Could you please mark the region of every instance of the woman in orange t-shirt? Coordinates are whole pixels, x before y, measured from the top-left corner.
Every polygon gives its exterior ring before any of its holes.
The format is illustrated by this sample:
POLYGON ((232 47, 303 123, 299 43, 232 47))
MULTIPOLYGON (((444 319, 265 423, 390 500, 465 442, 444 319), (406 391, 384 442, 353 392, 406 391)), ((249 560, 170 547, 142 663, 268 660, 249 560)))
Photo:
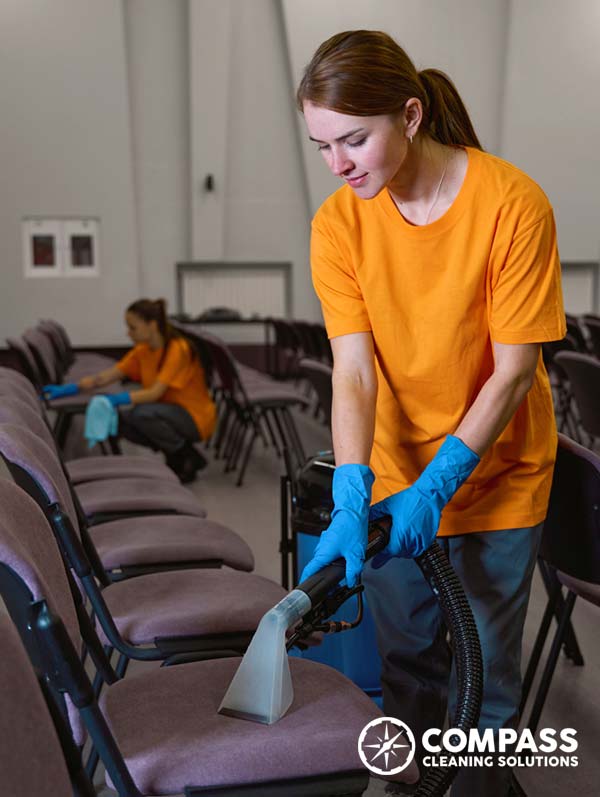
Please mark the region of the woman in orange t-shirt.
MULTIPOLYGON (((301 577, 301 581, 341 555, 345 558, 347 583, 355 583, 361 570, 377 630, 385 713, 406 721, 417 739, 417 760, 422 763, 421 735, 431 727, 443 729, 448 700, 453 711, 455 683, 442 615, 414 560, 437 537, 462 581, 474 613, 482 645, 485 685, 479 729, 517 728, 521 686, 520 663, 521 641, 532 576, 548 501, 556 450, 556 433, 550 388, 540 352, 542 342, 561 339, 565 331, 553 210, 540 188, 519 169, 483 151, 462 100, 449 78, 433 68, 418 72, 405 52, 385 33, 362 30, 337 34, 321 45, 306 69, 296 96, 310 135, 333 173, 346 183, 319 208, 312 225, 311 269, 334 353, 332 431, 336 462, 332 520, 301 577), (368 519, 383 514, 393 516, 390 544, 383 557, 363 568, 368 519)), ((462 769, 452 786, 452 795, 506 797, 511 791, 511 771, 499 768, 462 769)))
POLYGON ((135 345, 117 364, 95 375, 82 378, 78 384, 79 390, 89 390, 107 385, 125 377, 142 385, 141 389, 109 397, 129 406, 121 407, 119 414, 119 434, 132 442, 164 452, 167 463, 184 483, 192 481, 197 471, 206 466, 206 460, 192 444, 210 437, 216 424, 216 407, 208 392, 204 372, 193 344, 168 322, 165 300, 139 299, 126 309, 125 319, 129 336, 135 345))

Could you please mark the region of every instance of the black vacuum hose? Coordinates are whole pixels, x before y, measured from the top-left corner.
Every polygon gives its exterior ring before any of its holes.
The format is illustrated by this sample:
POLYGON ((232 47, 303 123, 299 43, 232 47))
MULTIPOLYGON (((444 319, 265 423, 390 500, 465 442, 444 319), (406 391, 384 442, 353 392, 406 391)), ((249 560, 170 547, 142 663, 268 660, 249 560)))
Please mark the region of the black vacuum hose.
MULTIPOLYGON (((451 725, 468 733, 469 729, 477 726, 481 708, 483 683, 482 657, 478 634, 473 615, 461 583, 440 545, 435 541, 424 553, 415 559, 438 602, 453 642, 457 682, 457 704, 456 713, 451 725)), ((345 561, 340 558, 304 581, 296 587, 309 595, 313 607, 322 602, 333 588, 343 579, 345 572, 345 561)), ((442 797, 458 771, 458 767, 439 767, 426 770, 415 792, 415 797, 442 797)), ((367 560, 383 549, 388 543, 392 520, 388 515, 369 523, 369 541, 366 553, 367 560)))
MULTIPOLYGON (((456 714, 451 720, 451 727, 466 731, 477 726, 481 709, 483 685, 483 671, 480 641, 472 612, 460 581, 439 544, 435 541, 424 553, 415 559, 438 601, 446 624, 452 638, 457 679, 457 701, 456 714)), ((443 797, 458 771, 458 767, 437 767, 426 770, 415 793, 415 797, 443 797)))

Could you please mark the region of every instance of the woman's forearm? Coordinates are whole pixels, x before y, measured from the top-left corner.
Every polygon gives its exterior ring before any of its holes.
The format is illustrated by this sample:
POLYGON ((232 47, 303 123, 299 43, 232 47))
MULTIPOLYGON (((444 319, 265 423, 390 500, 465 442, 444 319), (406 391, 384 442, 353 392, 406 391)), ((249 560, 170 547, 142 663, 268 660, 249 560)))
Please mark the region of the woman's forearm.
POLYGON ((79 389, 84 391, 106 386, 123 378, 123 374, 115 365, 96 374, 84 377, 78 382, 79 389))
POLYGON ((336 375, 334 370, 333 382, 332 433, 336 465, 353 463, 369 465, 374 434, 377 389, 375 384, 365 384, 358 377, 345 374, 336 375))
POLYGON ((502 344, 494 343, 495 370, 482 387, 477 397, 454 433, 458 437, 473 451, 481 457, 501 434, 511 419, 533 384, 536 368, 540 355, 540 344, 502 344))
POLYGON ((497 375, 493 375, 483 386, 475 401, 459 425, 454 434, 458 437, 473 451, 481 457, 500 435, 522 402, 529 389, 529 383, 525 380, 507 380, 497 375))

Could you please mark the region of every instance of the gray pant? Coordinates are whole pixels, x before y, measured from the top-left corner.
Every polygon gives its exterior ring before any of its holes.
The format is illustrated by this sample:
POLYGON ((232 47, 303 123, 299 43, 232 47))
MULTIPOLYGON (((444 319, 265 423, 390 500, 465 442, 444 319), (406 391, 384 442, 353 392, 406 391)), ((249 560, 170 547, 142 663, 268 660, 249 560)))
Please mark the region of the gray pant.
POLYGON ((156 402, 136 405, 132 408, 119 411, 119 435, 124 438, 136 444, 162 451, 167 454, 173 454, 182 448, 185 444, 199 441, 200 437, 195 422, 187 410, 180 405, 163 402, 156 402))
MULTIPOLYGON (((451 651, 446 638, 446 628, 436 600, 414 560, 394 558, 378 571, 367 565, 363 573, 368 602, 374 616, 382 662, 382 685, 385 714, 404 720, 412 730, 418 745, 424 731, 434 727, 443 729, 447 710, 453 716, 456 703, 456 680, 451 651)), ((519 719, 518 710, 521 694, 521 644, 531 585, 543 524, 530 528, 472 533, 438 540, 459 576, 473 611, 481 643, 484 672, 484 694, 479 729, 517 728, 519 719)), ((509 792, 510 769, 506 768, 473 768, 459 771, 451 791, 452 797, 505 797, 509 792)))

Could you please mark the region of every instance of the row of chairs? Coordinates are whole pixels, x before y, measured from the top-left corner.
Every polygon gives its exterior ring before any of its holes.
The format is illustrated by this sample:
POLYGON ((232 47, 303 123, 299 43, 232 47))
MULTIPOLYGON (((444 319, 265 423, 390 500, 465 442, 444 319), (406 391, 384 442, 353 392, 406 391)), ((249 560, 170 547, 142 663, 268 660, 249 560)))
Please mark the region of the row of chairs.
POLYGON ((216 458, 223 458, 225 472, 237 471, 237 486, 242 485, 256 441, 260 439, 265 447, 272 446, 279 458, 288 451, 297 464, 304 462, 306 457, 302 441, 291 410, 308 406, 308 399, 290 386, 280 383, 268 375, 242 364, 235 359, 229 347, 219 338, 207 332, 201 324, 187 323, 178 323, 177 327, 194 342, 203 363, 209 386, 219 411, 217 427, 212 443, 216 458))
MULTIPOLYGON (((9 794, 66 795, 70 778, 77 795, 93 795, 88 774, 81 763, 81 747, 88 732, 107 769, 109 781, 121 795, 184 793, 191 796, 208 789, 220 794, 361 794, 367 783, 356 765, 355 742, 360 729, 378 713, 371 702, 339 674, 321 665, 295 659, 291 661, 296 697, 291 713, 271 729, 217 715, 217 707, 240 660, 232 652, 207 649, 193 662, 169 658, 171 666, 128 680, 118 666, 113 668, 95 628, 83 609, 68 557, 73 544, 64 528, 72 522, 60 505, 39 488, 50 481, 33 465, 39 482, 26 478, 27 468, 9 460, 6 441, 14 445, 32 444, 29 434, 15 436, 14 425, 0 424, 0 448, 16 483, 0 478, 0 591, 35 667, 45 677, 44 692, 56 728, 53 732, 32 671, 10 625, 0 620, 3 710, 0 723, 10 716, 10 732, 4 734, 0 754, 4 782, 9 794), (103 693, 89 681, 81 662, 81 649, 93 656, 100 682, 107 683, 103 693), (9 699, 19 700, 13 711, 5 710, 9 699), (65 766, 58 754, 57 739, 63 747, 65 766), (43 759, 47 750, 54 750, 54 760, 43 759), (259 784, 253 792, 243 785, 259 784), (36 744, 36 733, 44 737, 36 744)), ((555 575, 557 586, 550 597, 526 679, 525 701, 553 615, 558 616, 558 627, 527 726, 535 731, 577 597, 600 605, 600 534, 598 500, 600 493, 600 458, 561 435, 548 517, 540 554, 555 575)), ((89 579, 79 566, 76 572, 89 597, 89 579)))
MULTIPOLYGON (((290 451, 298 462, 304 461, 305 456, 301 439, 291 412, 291 407, 305 407, 308 403, 307 398, 291 388, 263 374, 236 361, 227 345, 217 337, 205 332, 200 325, 178 324, 179 328, 194 341, 199 351, 211 390, 220 410, 218 427, 213 440, 215 455, 224 459, 226 473, 238 470, 237 485, 242 484, 257 438, 261 438, 265 446, 271 444, 279 457, 284 450, 290 451)), ((78 380, 81 376, 106 368, 116 361, 93 353, 81 353, 76 356, 63 326, 50 321, 42 321, 36 327, 27 329, 22 336, 9 338, 8 345, 16 355, 21 369, 39 392, 44 384, 78 380)), ((80 395, 46 402, 46 408, 55 414, 54 429, 60 448, 64 449, 73 418, 85 412, 89 397, 80 395)), ((121 452, 117 441, 112 437, 109 442, 115 454, 121 452)), ((120 385, 103 388, 102 392, 123 389, 120 385)))
MULTIPOLYGON (((369 780, 357 756, 356 741, 363 726, 382 713, 361 690, 331 668, 298 658, 291 661, 296 699, 289 714, 275 726, 267 727, 218 715, 217 709, 261 616, 286 594, 280 585, 251 573, 252 554, 234 532, 202 517, 203 510, 190 504, 187 515, 164 507, 154 514, 124 511, 118 520, 92 516, 92 526, 80 499, 88 483, 73 484, 48 426, 44 407, 28 380, 17 372, 0 369, 0 454, 11 478, 0 477, 0 592, 32 663, 43 678, 45 696, 56 731, 48 727, 48 717, 18 725, 25 705, 44 715, 39 689, 10 627, 0 621, 3 705, 8 698, 4 688, 19 689, 20 710, 10 717, 19 728, 0 749, 3 784, 12 782, 6 772, 16 766, 14 795, 70 794, 69 779, 76 795, 93 795, 91 779, 99 757, 119 796, 217 793, 227 795, 362 794, 369 780), (128 663, 133 660, 162 662, 164 667, 127 677, 128 663), (44 751, 59 744, 65 754, 41 773, 44 751), (84 766, 81 752, 89 734, 93 751, 84 766), (47 743, 33 741, 46 722, 47 743), (11 755, 16 746, 26 758, 11 755), (85 664, 93 669, 90 681, 85 664)), ((98 479, 111 492, 115 492, 117 479, 98 479)))
POLYGON ((274 331, 275 369, 274 375, 280 379, 298 379, 298 362, 305 357, 332 365, 333 357, 330 342, 323 324, 294 319, 288 319, 271 317, 268 321, 274 331))
POLYGON ((598 410, 600 403, 600 317, 587 314, 580 317, 567 315, 567 334, 563 340, 543 344, 543 357, 550 377, 558 428, 578 442, 593 447, 600 434, 600 416, 598 410))
POLYGON ((579 315, 566 313, 567 337, 572 345, 574 350, 584 354, 590 354, 600 359, 600 316, 592 313, 586 313, 579 315))
MULTIPOLYGON (((29 380, 40 395, 42 387, 47 384, 62 384, 66 382, 76 382, 84 376, 101 371, 115 364, 114 359, 92 352, 75 352, 65 328, 54 320, 42 320, 34 327, 27 328, 22 335, 7 337, 7 344, 18 364, 20 370, 29 380)), ((60 448, 64 450, 73 419, 85 413, 90 395, 76 395, 53 400, 45 400, 45 408, 54 415, 53 428, 60 448)), ((103 393, 118 391, 124 389, 119 384, 102 388, 103 393)), ((110 445, 115 453, 120 453, 120 449, 113 438, 110 445)))

